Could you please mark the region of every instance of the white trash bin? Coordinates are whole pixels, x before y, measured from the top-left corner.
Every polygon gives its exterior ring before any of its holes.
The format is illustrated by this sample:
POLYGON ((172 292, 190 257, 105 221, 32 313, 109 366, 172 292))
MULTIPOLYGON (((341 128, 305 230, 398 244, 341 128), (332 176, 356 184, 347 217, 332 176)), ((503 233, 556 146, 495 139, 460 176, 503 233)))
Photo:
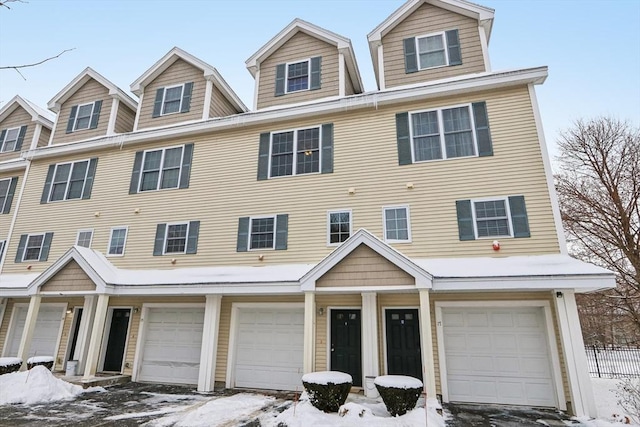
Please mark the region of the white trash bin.
POLYGON ((374 383, 374 381, 376 377, 374 376, 366 376, 365 379, 365 395, 367 398, 376 399, 380 396, 376 387, 374 383))
POLYGON ((65 376, 69 377, 70 376, 76 376, 77 374, 78 361, 76 360, 70 360, 66 362, 66 367, 65 376))

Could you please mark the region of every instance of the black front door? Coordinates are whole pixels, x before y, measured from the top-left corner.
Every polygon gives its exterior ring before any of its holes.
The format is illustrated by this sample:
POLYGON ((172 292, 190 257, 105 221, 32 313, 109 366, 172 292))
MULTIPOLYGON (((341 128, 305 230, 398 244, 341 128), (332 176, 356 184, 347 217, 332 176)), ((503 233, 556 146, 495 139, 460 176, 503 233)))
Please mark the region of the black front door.
POLYGON ((387 351, 388 374, 393 375, 405 375, 417 378, 422 380, 422 366, 420 344, 419 322, 417 309, 386 309, 386 329, 387 351))
POLYGON ((356 309, 341 309, 339 310, 331 310, 331 370, 345 372, 352 376, 354 386, 362 386, 361 339, 361 311, 356 309))
POLYGON ((104 362, 103 371, 120 372, 122 368, 122 364, 126 342, 127 333, 130 315, 130 309, 114 309, 111 322, 104 362))

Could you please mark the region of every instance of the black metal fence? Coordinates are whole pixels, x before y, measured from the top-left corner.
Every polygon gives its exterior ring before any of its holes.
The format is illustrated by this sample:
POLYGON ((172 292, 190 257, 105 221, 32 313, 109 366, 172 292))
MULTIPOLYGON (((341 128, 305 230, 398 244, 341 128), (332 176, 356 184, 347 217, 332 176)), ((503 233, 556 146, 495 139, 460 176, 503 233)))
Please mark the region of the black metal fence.
POLYGON ((633 377, 640 377, 640 347, 622 346, 613 346, 609 347, 592 345, 585 348, 591 376, 598 377, 618 378, 633 377))

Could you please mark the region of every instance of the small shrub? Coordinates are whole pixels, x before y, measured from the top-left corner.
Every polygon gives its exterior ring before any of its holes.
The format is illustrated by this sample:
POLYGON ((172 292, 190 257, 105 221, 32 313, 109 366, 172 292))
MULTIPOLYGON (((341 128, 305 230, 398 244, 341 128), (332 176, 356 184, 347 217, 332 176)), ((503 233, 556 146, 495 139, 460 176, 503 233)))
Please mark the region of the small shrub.
POLYGON ((618 398, 618 403, 627 413, 633 420, 635 422, 640 424, 640 379, 627 379, 619 383, 616 394, 618 398))
POLYGON ((30 358, 27 360, 27 369, 29 370, 36 366, 43 366, 50 370, 53 368, 54 362, 54 358, 52 357, 39 356, 35 356, 30 358))
POLYGON ((377 377, 374 383, 389 413, 393 416, 404 415, 410 410, 414 409, 418 399, 423 390, 422 382, 416 378, 400 376, 384 376, 377 377), (393 382, 397 382, 397 385, 392 385, 393 382))
POLYGON ((36 366, 44 366, 48 369, 51 370, 53 367, 53 361, 48 361, 50 362, 43 362, 27 363, 27 369, 29 370, 36 366))
POLYGON ((16 360, 12 360, 7 363, 0 363, 0 375, 19 371, 20 368, 22 364, 22 361, 18 359, 14 359, 16 360))
POLYGON ((327 372, 320 372, 305 375, 302 380, 304 386, 312 405, 318 409, 325 412, 338 412, 339 408, 344 404, 352 386, 352 378, 347 374, 339 373, 335 373, 338 379, 334 382, 328 381, 316 381, 321 375, 332 374, 327 372), (343 380, 339 380, 342 375, 343 380))

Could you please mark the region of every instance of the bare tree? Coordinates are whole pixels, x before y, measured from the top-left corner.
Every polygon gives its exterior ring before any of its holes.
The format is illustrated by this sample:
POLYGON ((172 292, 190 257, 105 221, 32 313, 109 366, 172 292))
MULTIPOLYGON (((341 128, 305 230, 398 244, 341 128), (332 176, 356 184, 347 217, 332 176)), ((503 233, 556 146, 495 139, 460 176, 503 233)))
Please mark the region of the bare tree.
MULTIPOLYGON (((601 331, 590 331, 594 334, 606 334, 605 330, 616 325, 626 331, 632 341, 640 342, 640 129, 632 127, 629 123, 606 117, 600 117, 588 121, 578 120, 573 127, 562 133, 558 142, 560 171, 555 177, 563 223, 568 234, 569 249, 574 256, 615 271, 617 287, 612 290, 583 296, 579 301, 582 316, 598 316, 597 319, 584 319, 585 327, 590 324, 599 325, 601 331)), ((585 335, 591 333, 585 329, 585 335)))

